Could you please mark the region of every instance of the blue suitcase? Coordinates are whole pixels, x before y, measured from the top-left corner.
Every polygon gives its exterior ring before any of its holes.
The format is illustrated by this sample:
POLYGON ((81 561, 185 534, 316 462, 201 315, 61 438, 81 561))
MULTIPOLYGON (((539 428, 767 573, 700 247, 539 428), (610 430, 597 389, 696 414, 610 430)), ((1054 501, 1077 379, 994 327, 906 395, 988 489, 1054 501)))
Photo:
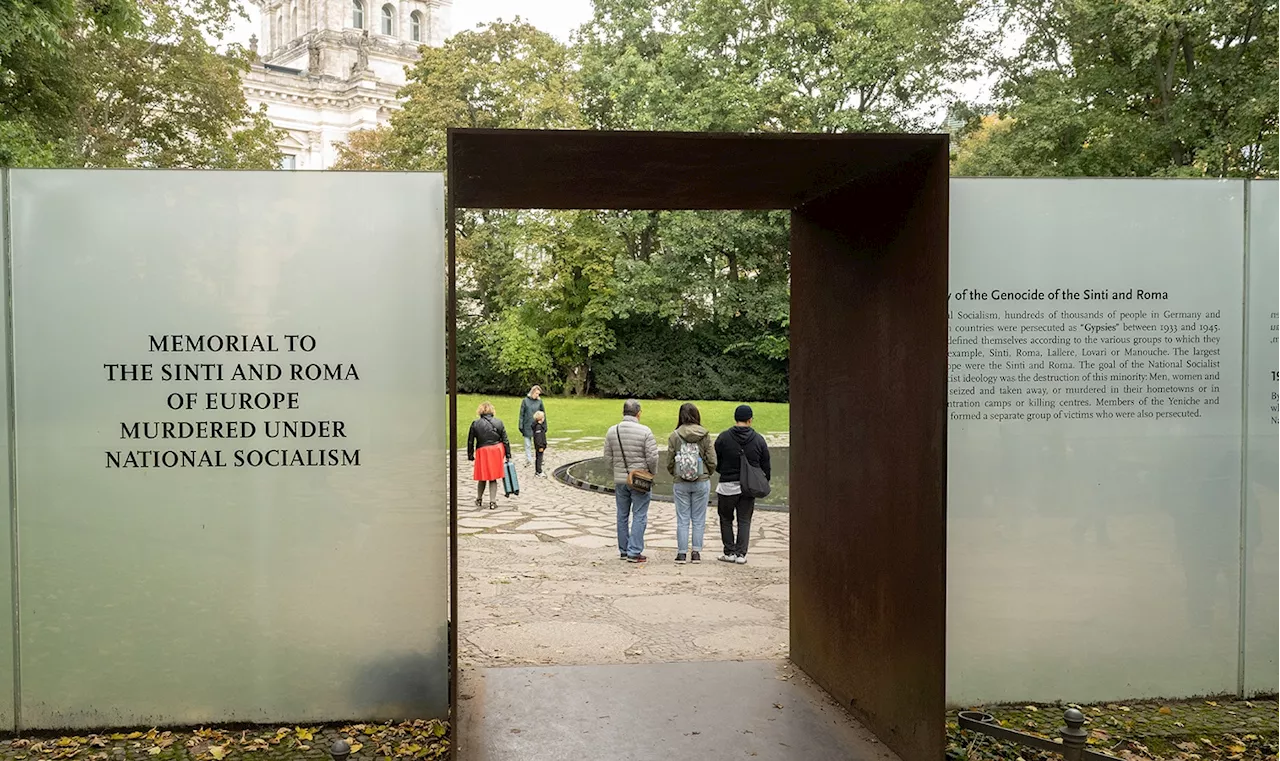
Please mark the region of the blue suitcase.
POLYGON ((520 489, 516 467, 512 461, 505 462, 503 482, 504 495, 508 497, 519 494, 520 489))

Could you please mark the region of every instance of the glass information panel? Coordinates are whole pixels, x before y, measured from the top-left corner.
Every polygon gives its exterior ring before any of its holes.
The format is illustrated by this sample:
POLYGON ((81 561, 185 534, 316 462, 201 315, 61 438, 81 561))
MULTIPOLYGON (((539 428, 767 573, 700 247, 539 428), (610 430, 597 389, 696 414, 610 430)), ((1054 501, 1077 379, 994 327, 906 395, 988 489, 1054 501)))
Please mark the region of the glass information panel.
POLYGON ((951 213, 948 582, 948 701, 964 705, 996 700, 1088 700, 1233 692, 1237 686, 1239 599, 1243 181, 953 180, 951 213))
POLYGON ((86 727, 224 722, 295 722, 377 717, 444 716, 447 709, 447 514, 445 497, 443 183, 437 174, 13 171, 11 192, 17 473, 20 535, 22 722, 25 727, 86 727))
MULTIPOLYGON (((3 607, 0 617, 0 731, 12 729, 14 725, 14 692, 13 652, 14 624, 12 599, 13 579, 12 532, 12 511, 0 518, 0 603, 3 607)), ((10 444, 9 416, 0 414, 0 496, 11 509, 10 444)), ((0 169, 0 247, 6 240, 8 203, 7 198, 8 169, 0 169)), ((7 372, 0 372, 0 393, 8 404, 9 377, 7 372)), ((0 357, 6 357, 8 352, 8 329, 0 331, 0 357)), ((0 294, 6 290, 8 267, 0 267, 0 294)))
POLYGON ((1277 542, 1280 526, 1277 517, 1280 447, 1277 442, 1277 390, 1277 352, 1280 333, 1280 233, 1277 226, 1280 213, 1280 194, 1276 181, 1254 181, 1249 184, 1249 257, 1247 315, 1247 381, 1248 395, 1246 411, 1247 451, 1244 490, 1245 515, 1244 612, 1244 688, 1246 695, 1273 694, 1277 691, 1278 652, 1278 571, 1280 560, 1277 542))

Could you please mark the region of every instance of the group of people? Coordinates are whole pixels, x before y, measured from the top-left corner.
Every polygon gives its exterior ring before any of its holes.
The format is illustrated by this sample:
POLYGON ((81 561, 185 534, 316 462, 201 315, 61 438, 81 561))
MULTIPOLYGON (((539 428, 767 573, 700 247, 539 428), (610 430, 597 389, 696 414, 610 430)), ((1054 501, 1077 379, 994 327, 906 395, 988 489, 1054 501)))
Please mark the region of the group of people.
MULTIPOLYGON (((473 462, 473 480, 479 485, 475 505, 483 508, 485 489, 489 490, 489 509, 496 509, 497 483, 503 479, 505 464, 512 459, 509 439, 503 421, 497 417, 494 406, 487 401, 480 404, 468 433, 467 453, 469 461, 473 462)), ((543 460, 547 445, 547 427, 545 406, 541 399, 541 388, 535 384, 522 401, 519 416, 519 429, 524 441, 526 466, 535 465, 535 477, 547 477, 543 471, 543 460)))
MULTIPOLYGON (((772 479, 769 451, 763 436, 753 429, 753 411, 749 405, 739 405, 734 413, 735 424, 718 435, 712 444, 709 431, 702 426, 697 405, 685 403, 680 408, 676 427, 668 438, 667 469, 672 476, 677 528, 677 564, 701 562, 712 473, 718 474, 717 505, 723 553, 716 560, 738 564, 746 564, 755 497, 741 488, 743 461, 762 470, 766 479, 772 479)), ((647 562, 643 547, 652 492, 632 485, 632 471, 647 469, 650 474, 658 468, 658 446, 652 430, 640 422, 641 404, 631 398, 623 404, 623 420, 609 429, 605 439, 603 457, 612 466, 617 514, 617 537, 620 558, 636 564, 647 562)))
MULTIPOLYGON (((742 488, 742 462, 762 471, 766 480, 771 480, 770 454, 765 438, 753 429, 753 411, 748 404, 739 405, 734 413, 735 424, 711 440, 711 434, 702 425, 697 405, 686 403, 679 408, 677 425, 668 438, 667 470, 672 475, 677 528, 677 564, 701 562, 712 474, 718 474, 717 505, 723 553, 716 560, 737 564, 746 564, 755 498, 742 488)), ((624 401, 622 420, 606 432, 603 456, 612 468, 617 512, 617 539, 620 558, 633 563, 647 562, 643 547, 652 493, 645 486, 659 466, 659 450, 652 430, 640 422, 641 404, 634 398, 624 401)), ((495 416, 494 406, 488 402, 481 403, 469 430, 467 452, 478 488, 475 506, 483 507, 485 489, 489 490, 489 509, 496 509, 497 482, 503 479, 505 463, 512 461, 510 444, 503 422, 495 416)), ((540 387, 534 385, 520 403, 519 429, 524 441, 526 466, 535 466, 535 476, 544 478, 543 461, 547 445, 547 420, 540 387)))

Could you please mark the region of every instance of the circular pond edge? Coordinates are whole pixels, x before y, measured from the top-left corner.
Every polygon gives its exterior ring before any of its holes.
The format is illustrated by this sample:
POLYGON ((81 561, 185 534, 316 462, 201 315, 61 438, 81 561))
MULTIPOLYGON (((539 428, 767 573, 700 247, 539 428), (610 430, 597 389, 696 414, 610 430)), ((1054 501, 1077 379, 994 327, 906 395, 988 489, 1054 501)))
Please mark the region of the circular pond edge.
MULTIPOLYGON (((556 480, 564 484, 578 489, 605 494, 615 494, 613 486, 603 486, 590 483, 569 475, 568 470, 574 466, 589 460, 602 459, 597 456, 579 459, 560 466, 553 470, 552 477, 556 480)), ((754 509, 763 511, 789 513, 789 505, 778 505, 766 504, 757 502, 754 509)), ((651 493, 651 500, 673 503, 675 499, 671 496, 651 493)))

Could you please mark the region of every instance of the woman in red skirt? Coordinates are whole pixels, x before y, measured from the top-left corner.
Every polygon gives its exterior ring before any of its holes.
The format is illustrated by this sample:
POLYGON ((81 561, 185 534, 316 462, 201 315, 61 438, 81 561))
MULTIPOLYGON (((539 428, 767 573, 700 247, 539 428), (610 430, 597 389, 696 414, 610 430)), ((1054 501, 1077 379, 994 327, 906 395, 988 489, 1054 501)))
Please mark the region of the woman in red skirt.
POLYGON ((480 405, 477 411, 477 419, 472 422, 468 435, 468 460, 474 462, 473 478, 478 484, 476 507, 482 507, 485 487, 487 482, 490 496, 489 509, 497 508, 496 498, 498 482, 504 477, 504 463, 510 460, 510 447, 508 437, 502 421, 496 417, 493 405, 486 401, 480 405))

